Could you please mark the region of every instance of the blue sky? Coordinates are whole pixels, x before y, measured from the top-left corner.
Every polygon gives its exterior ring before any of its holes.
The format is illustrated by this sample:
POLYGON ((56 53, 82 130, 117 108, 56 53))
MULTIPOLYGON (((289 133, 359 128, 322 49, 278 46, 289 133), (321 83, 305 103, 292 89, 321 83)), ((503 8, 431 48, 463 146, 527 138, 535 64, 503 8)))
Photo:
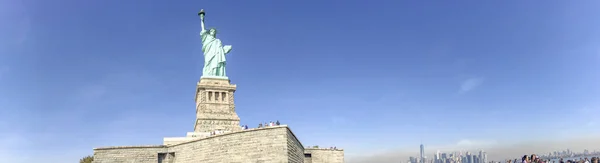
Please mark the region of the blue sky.
POLYGON ((254 127, 260 122, 275 120, 288 124, 305 145, 337 146, 346 149, 348 157, 363 154, 370 149, 413 149, 417 152, 420 141, 432 146, 454 144, 462 142, 515 142, 541 138, 533 134, 516 134, 527 132, 549 133, 543 139, 571 139, 574 132, 599 133, 600 95, 600 21, 597 16, 599 1, 516 1, 365 1, 154 1, 109 0, 97 1, 55 0, 0 0, 0 140, 0 151, 14 154, 7 156, 23 162, 40 157, 68 162, 92 153, 94 147, 120 145, 160 144, 163 137, 183 136, 194 128, 194 87, 201 74, 203 60, 199 35, 200 27, 196 13, 203 7, 206 11, 206 26, 218 28, 220 40, 234 47, 228 58, 228 76, 238 87, 236 94, 236 109, 244 124, 254 127))

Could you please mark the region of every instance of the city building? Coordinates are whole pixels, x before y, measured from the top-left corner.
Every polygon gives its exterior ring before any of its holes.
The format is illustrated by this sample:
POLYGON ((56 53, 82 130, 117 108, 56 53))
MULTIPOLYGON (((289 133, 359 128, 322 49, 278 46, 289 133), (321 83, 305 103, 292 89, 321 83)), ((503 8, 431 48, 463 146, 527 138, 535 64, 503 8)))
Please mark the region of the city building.
POLYGON ((422 143, 420 146, 420 158, 421 162, 419 163, 425 163, 424 158, 424 146, 422 143))

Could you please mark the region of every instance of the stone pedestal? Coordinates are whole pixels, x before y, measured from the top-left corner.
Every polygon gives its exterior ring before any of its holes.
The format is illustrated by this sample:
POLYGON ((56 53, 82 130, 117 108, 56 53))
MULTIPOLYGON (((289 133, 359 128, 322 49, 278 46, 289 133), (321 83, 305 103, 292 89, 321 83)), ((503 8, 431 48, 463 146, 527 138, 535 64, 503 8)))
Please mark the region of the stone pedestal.
POLYGON ((239 124, 240 119, 235 111, 234 96, 236 85, 230 84, 229 80, 225 78, 203 78, 197 83, 195 102, 196 100, 196 113, 197 117, 195 123, 194 132, 232 131, 237 131, 241 130, 240 123, 239 124))

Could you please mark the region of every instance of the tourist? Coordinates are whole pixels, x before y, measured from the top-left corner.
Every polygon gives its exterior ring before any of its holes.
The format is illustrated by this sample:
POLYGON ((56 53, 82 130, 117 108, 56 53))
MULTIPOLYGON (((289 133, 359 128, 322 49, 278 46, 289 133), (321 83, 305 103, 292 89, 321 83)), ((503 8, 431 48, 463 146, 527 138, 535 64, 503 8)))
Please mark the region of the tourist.
POLYGON ((522 163, 528 163, 529 161, 528 160, 528 156, 526 155, 525 154, 522 158, 522 163))
POLYGON ((248 126, 246 125, 244 125, 244 129, 247 130, 248 128, 248 126))
POLYGON ((278 127, 280 124, 280 123, 277 119, 276 124, 278 127))
POLYGON ((587 157, 586 156, 585 161, 584 163, 590 163, 587 157))
POLYGON ((262 123, 259 123, 258 128, 262 128, 262 123))

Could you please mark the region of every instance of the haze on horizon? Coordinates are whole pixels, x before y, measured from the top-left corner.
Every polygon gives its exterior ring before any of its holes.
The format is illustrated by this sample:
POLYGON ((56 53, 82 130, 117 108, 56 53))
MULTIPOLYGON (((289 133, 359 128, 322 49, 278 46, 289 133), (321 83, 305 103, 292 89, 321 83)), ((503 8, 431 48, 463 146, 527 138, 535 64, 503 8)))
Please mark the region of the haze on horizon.
POLYGON ((102 146, 160 144, 163 137, 179 136, 193 129, 195 84, 201 75, 203 60, 199 35, 200 27, 197 12, 202 8, 206 10, 206 26, 219 29, 218 38, 234 47, 227 59, 227 76, 238 86, 235 100, 237 112, 243 124, 254 127, 260 123, 277 120, 290 126, 305 146, 337 147, 345 150, 347 163, 405 162, 411 156, 417 156, 421 141, 425 144, 426 155, 430 156, 438 149, 443 151, 484 149, 492 160, 569 148, 575 150, 598 150, 600 130, 600 52, 600 1, 527 1, 517 0, 495 1, 320 1, 316 0, 294 1, 203 1, 113 0, 91 1, 61 0, 0 0, 0 157, 6 162, 71 162, 92 154, 93 148, 102 146))

